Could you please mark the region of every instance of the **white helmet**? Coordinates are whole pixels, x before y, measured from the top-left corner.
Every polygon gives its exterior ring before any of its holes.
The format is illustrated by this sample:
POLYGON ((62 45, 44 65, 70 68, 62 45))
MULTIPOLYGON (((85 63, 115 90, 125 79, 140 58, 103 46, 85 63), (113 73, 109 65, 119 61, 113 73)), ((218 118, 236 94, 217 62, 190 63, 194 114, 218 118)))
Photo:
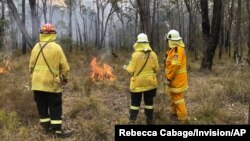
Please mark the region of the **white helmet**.
POLYGON ((181 40, 182 38, 180 36, 179 32, 175 30, 170 30, 167 35, 166 39, 171 40, 178 41, 176 40, 181 40))
POLYGON ((148 39, 147 35, 143 33, 140 33, 137 37, 137 42, 149 42, 148 39))

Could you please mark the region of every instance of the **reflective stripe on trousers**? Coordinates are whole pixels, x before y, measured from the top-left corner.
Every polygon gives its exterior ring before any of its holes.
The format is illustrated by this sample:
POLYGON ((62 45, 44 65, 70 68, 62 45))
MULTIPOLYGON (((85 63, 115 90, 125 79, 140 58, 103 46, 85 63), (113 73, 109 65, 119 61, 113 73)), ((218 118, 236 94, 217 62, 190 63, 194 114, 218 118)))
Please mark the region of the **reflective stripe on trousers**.
POLYGON ((176 114, 179 121, 182 121, 187 119, 187 111, 184 99, 184 93, 172 93, 170 94, 171 98, 171 101, 172 105, 171 103, 172 112, 175 112, 173 113, 171 114, 176 114))
POLYGON ((43 118, 41 119, 40 120, 41 123, 47 122, 50 122, 50 118, 43 118))

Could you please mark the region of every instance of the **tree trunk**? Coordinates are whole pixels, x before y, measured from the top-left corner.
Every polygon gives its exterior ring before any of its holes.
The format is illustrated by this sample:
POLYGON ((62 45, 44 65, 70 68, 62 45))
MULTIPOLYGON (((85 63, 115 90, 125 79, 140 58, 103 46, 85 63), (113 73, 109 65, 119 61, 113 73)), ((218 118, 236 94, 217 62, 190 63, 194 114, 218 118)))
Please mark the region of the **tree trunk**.
MULTIPOLYGON (((49 23, 53 23, 53 18, 54 20, 53 15, 55 10, 55 6, 50 6, 49 8, 49 16, 48 21, 49 23)), ((49 4, 49 5, 52 5, 52 0, 51 0, 49 4)), ((48 9, 48 5, 47 7, 48 3, 47 5, 46 3, 46 10, 47 8, 48 9)), ((47 18, 47 14, 46 13, 46 18, 47 18)), ((47 13, 48 10, 47 11, 46 11, 47 13)), ((47 0, 47 1, 48 1, 49 0, 47 0)))
POLYGON ((231 57, 231 31, 233 22, 234 14, 233 15, 234 7, 234 1, 236 0, 232 0, 230 5, 230 2, 228 5, 228 16, 229 14, 228 21, 228 26, 226 30, 225 45, 226 52, 227 50, 228 52, 229 57, 231 57))
POLYGON ((7 3, 10 10, 12 14, 15 19, 15 20, 17 23, 18 27, 21 31, 25 38, 29 47, 31 48, 33 47, 33 43, 32 40, 27 31, 24 24, 23 24, 21 19, 16 8, 15 3, 14 5, 13 0, 8 0, 7 3))
POLYGON ((150 21, 149 23, 150 15, 150 0, 137 0, 137 2, 139 9, 140 18, 141 24, 140 23, 141 31, 142 32, 143 32, 148 35, 149 35, 150 31, 149 30, 149 25, 150 21))
MULTIPOLYGON (((90 22, 90 24, 89 31, 94 31, 92 30, 93 24, 92 25, 93 22, 93 17, 91 17, 90 22)), ((89 41, 92 42, 92 40, 90 39, 92 39, 91 35, 92 36, 90 33, 92 32, 88 32, 89 33, 88 36, 89 41)))
POLYGON ((200 0, 201 9, 202 15, 202 27, 203 39, 205 43, 207 43, 210 36, 210 26, 209 22, 208 9, 208 0, 200 0))
MULTIPOLYGON (((248 47, 248 57, 247 57, 250 62, 250 5, 248 0, 247 0, 247 4, 248 18, 248 45, 247 43, 248 47)), ((249 121, 249 123, 250 123, 250 122, 249 121)))
POLYGON ((0 50, 3 48, 4 44, 4 33, 5 23, 4 25, 5 17, 5 4, 2 0, 1 7, 1 11, 2 9, 1 13, 2 13, 0 21, 2 22, 0 26, 0 50))
POLYGON ((157 1, 157 9, 156 7, 157 11, 156 13, 157 15, 156 30, 156 34, 157 32, 156 37, 156 43, 158 50, 159 53, 160 51, 160 45, 161 47, 160 40, 160 34, 158 33, 160 33, 159 29, 160 29, 159 21, 160 17, 159 9, 160 5, 160 1, 157 1))
MULTIPOLYGON (((139 11, 138 8, 139 10, 137 2, 135 0, 135 10, 136 8, 135 14, 136 18, 135 16, 135 31, 134 29, 135 40, 137 38, 138 30, 138 15, 139 11)), ((131 51, 133 49, 131 45, 131 51)))
POLYGON ((187 39, 186 38, 186 34, 187 34, 185 31, 185 24, 186 26, 185 19, 185 12, 187 11, 184 11, 184 5, 183 0, 180 1, 181 5, 181 8, 180 6, 181 10, 180 9, 181 13, 180 16, 181 14, 181 27, 182 27, 181 31, 183 40, 187 39))
MULTIPOLYGON (((178 22, 178 30, 179 30, 181 35, 183 36, 183 34, 181 20, 181 11, 180 7, 179 0, 176 0, 177 8, 178 14, 176 18, 177 18, 178 22)), ((184 38, 185 37, 183 37, 183 38, 184 38)))
POLYGON ((100 1, 96 0, 96 11, 97 9, 96 13, 97 11, 96 16, 96 23, 95 21, 96 25, 96 36, 95 43, 96 47, 101 48, 100 45, 100 15, 99 2, 100 1))
MULTIPOLYGON (((194 42, 196 35, 196 31, 194 26, 193 13, 191 7, 191 1, 185 0, 184 1, 186 6, 189 14, 189 26, 188 41, 188 49, 192 51, 196 51, 194 50, 198 47, 195 47, 195 43, 194 42)), ((196 56, 195 57, 196 59, 196 56)))
POLYGON ((108 22, 113 13, 117 10, 112 7, 109 12, 107 18, 105 22, 104 27, 102 34, 101 39, 100 47, 103 47, 106 34, 108 22))
POLYGON ((154 0, 153 3, 153 12, 152 10, 153 14, 152 19, 152 24, 151 37, 151 41, 150 41, 152 49, 155 50, 156 45, 155 44, 155 38, 157 33, 155 32, 156 28, 156 12, 157 4, 158 0, 154 0))
POLYGON ((238 0, 237 16, 236 25, 236 33, 238 34, 235 34, 234 41, 234 59, 238 59, 237 58, 241 59, 240 51, 240 47, 241 33, 241 0, 238 0))
POLYGON ((38 18, 38 14, 36 8, 36 0, 29 0, 30 7, 31 11, 32 27, 32 39, 33 43, 37 41, 38 37, 39 29, 38 18))
POLYGON ((101 40, 100 45, 101 49, 103 46, 102 47, 102 42, 103 38, 106 38, 102 35, 104 35, 104 18, 107 16, 103 16, 106 14, 104 13, 105 11, 106 6, 101 5, 101 18, 100 23, 101 21, 100 25, 101 23, 101 28, 100 31, 101 31, 100 38, 100 42, 101 40))
POLYGON ((43 11, 44 19, 45 23, 47 23, 47 0, 42 0, 43 7, 43 11))
MULTIPOLYGON (((74 9, 74 13, 77 30, 76 28, 76 34, 79 40, 78 41, 80 42, 79 45, 80 50, 84 49, 83 48, 83 42, 81 32, 80 26, 77 18, 76 12, 74 9)), ((84 20, 82 13, 81 14, 82 19, 83 21, 83 25, 85 23, 84 20)))
POLYGON ((125 41, 126 37, 125 26, 123 16, 124 13, 122 12, 117 12, 117 16, 120 21, 121 21, 122 27, 122 37, 123 39, 120 43, 120 47, 125 47, 125 41))
POLYGON ((72 5, 72 0, 70 0, 69 3, 69 34, 70 42, 69 51, 72 52, 72 9, 73 3, 72 5))
POLYGON ((88 40, 88 35, 87 37, 88 33, 87 35, 88 31, 88 28, 87 23, 86 21, 83 25, 84 31, 83 29, 83 34, 84 44, 86 47, 88 40))
POLYGON ((248 125, 250 125, 250 94, 249 97, 248 101, 249 105, 248 118, 248 125))
POLYGON ((191 2, 193 1, 184 0, 186 6, 189 14, 189 25, 188 38, 188 42, 187 47, 188 45, 188 50, 191 50, 189 51, 194 52, 194 56, 195 60, 198 60, 197 47, 198 49, 196 42, 195 44, 195 39, 197 36, 195 27, 194 23, 193 12, 191 6, 192 5, 191 2))
POLYGON ((222 1, 222 10, 221 15, 222 13, 221 18, 221 28, 220 26, 221 30, 219 40, 219 46, 218 44, 219 48, 219 56, 218 56, 220 60, 222 57, 224 42, 224 1, 222 1))
MULTIPOLYGON (((22 22, 25 27, 25 0, 22 0, 22 22)), ((26 52, 26 42, 25 35, 22 34, 22 53, 25 54, 26 52)))
POLYGON ((206 70, 211 71, 212 67, 212 63, 213 61, 214 55, 219 39, 220 28, 221 18, 222 1, 220 0, 213 0, 214 4, 213 11, 212 26, 210 35, 210 28, 208 14, 208 1, 206 0, 201 0, 202 18, 202 27, 204 42, 206 45, 204 49, 203 56, 201 64, 201 70, 206 70))

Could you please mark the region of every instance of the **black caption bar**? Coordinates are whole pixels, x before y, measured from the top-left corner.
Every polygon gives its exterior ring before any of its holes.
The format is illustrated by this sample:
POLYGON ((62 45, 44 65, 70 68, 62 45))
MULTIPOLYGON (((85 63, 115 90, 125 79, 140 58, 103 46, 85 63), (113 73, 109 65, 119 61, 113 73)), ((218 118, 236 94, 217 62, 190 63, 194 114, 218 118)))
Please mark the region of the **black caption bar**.
POLYGON ((157 141, 161 140, 165 140, 171 138, 171 139, 184 140, 198 139, 207 138, 226 137, 229 138, 233 137, 234 138, 242 138, 249 139, 250 137, 250 125, 149 125, 151 126, 143 125, 116 125, 115 128, 115 141, 128 141, 128 140, 133 138, 138 139, 157 139, 157 141))

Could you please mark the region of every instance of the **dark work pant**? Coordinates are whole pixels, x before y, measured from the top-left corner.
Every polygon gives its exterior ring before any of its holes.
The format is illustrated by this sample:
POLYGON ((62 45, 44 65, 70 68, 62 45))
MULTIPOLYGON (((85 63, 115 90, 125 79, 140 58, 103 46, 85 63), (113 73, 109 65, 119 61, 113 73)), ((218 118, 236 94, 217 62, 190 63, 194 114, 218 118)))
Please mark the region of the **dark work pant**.
POLYGON ((148 122, 152 121, 153 117, 153 99, 156 95, 156 89, 154 89, 152 90, 146 91, 137 93, 131 92, 131 98, 130 115, 130 120, 136 120, 137 116, 139 112, 141 100, 142 100, 142 96, 143 96, 145 107, 144 105, 145 113, 145 114, 147 118, 147 122, 150 121, 148 122))
POLYGON ((54 93, 39 91, 34 91, 34 98, 36 102, 39 115, 40 119, 40 122, 43 127, 49 123, 51 123, 53 129, 54 128, 56 130, 61 130, 61 126, 62 118, 61 119, 62 113, 62 93, 54 93))

